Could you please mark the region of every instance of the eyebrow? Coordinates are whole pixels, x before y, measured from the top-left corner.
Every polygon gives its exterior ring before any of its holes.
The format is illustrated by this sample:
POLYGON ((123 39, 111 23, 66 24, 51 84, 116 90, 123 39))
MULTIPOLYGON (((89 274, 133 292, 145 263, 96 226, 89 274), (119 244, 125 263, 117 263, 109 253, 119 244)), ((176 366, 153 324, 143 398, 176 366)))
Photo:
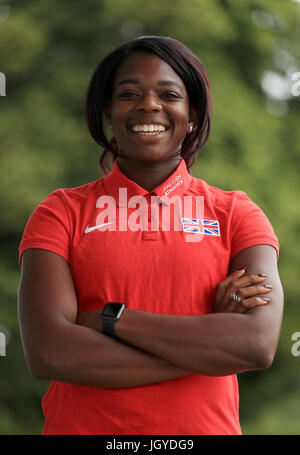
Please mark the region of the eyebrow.
MULTIPOLYGON (((182 85, 175 81, 167 80, 162 80, 158 81, 158 83, 159 86, 174 86, 178 88, 183 94, 184 92, 182 85)), ((117 86, 118 87, 125 84, 129 83, 133 84, 137 84, 141 81, 137 78, 128 78, 119 82, 117 86)))

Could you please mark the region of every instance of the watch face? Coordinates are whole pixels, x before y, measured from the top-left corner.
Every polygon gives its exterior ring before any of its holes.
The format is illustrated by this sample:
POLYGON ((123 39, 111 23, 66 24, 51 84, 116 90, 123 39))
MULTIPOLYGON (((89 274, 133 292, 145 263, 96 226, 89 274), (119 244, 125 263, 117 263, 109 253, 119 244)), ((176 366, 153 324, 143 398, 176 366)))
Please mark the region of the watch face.
POLYGON ((103 315, 111 317, 117 317, 119 313, 119 312, 123 306, 123 304, 114 302, 108 302, 103 312, 103 315))

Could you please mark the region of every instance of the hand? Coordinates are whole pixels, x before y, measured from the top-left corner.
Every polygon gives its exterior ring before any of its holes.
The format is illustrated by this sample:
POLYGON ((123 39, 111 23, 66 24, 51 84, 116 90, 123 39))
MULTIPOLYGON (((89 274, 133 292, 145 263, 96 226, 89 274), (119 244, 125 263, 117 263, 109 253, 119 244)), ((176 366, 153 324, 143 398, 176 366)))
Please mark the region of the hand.
POLYGON ((259 305, 263 305, 268 303, 270 299, 263 297, 259 297, 258 294, 269 293, 272 287, 264 287, 263 282, 266 278, 266 276, 253 274, 245 275, 245 268, 234 272, 229 275, 221 282, 217 285, 217 289, 213 311, 214 313, 225 312, 244 313, 249 309, 259 305), (231 293, 236 293, 236 295, 242 299, 239 303, 235 301, 231 298, 231 293))
POLYGON ((82 312, 78 313, 77 315, 76 324, 80 325, 85 326, 98 331, 98 332, 102 332, 102 321, 100 316, 101 312, 101 310, 94 310, 96 311, 82 312))

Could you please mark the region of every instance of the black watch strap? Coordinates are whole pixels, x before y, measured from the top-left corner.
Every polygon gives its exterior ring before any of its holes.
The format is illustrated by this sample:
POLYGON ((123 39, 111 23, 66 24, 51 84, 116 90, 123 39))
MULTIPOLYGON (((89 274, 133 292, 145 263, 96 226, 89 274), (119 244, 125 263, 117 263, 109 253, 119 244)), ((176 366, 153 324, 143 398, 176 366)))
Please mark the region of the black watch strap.
POLYGON ((114 302, 108 302, 101 313, 102 327, 102 332, 107 335, 114 338, 118 338, 114 330, 115 323, 119 320, 125 308, 125 304, 118 303, 114 302))
POLYGON ((113 338, 118 338, 114 331, 114 326, 116 322, 117 321, 110 318, 102 317, 102 313, 101 315, 102 321, 102 330, 103 334, 107 335, 113 338))

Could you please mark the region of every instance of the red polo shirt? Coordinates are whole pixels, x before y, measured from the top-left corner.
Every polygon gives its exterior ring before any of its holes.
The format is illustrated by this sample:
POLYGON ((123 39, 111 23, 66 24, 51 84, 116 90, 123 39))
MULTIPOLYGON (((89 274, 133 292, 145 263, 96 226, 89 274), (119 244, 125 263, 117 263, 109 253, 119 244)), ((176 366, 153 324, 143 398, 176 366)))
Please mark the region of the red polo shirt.
MULTIPOLYGON (((278 240, 269 221, 261 209, 242 191, 224 191, 190 175, 183 159, 168 179, 150 193, 126 177, 115 160, 111 173, 84 186, 54 191, 34 210, 26 226, 19 249, 20 265, 22 253, 28 248, 40 248, 49 250, 65 258, 69 262, 77 294, 79 312, 100 309, 109 301, 123 302, 130 308, 162 314, 185 315, 207 314, 212 311, 217 284, 227 276, 231 259, 241 250, 253 245, 266 244, 273 246, 279 255, 278 240)), ((236 375, 217 377, 192 374, 185 377, 145 386, 122 389, 103 389, 52 381, 42 403, 46 420, 43 434, 158 434, 182 435, 195 434, 241 434, 238 407, 238 387, 236 375)))

